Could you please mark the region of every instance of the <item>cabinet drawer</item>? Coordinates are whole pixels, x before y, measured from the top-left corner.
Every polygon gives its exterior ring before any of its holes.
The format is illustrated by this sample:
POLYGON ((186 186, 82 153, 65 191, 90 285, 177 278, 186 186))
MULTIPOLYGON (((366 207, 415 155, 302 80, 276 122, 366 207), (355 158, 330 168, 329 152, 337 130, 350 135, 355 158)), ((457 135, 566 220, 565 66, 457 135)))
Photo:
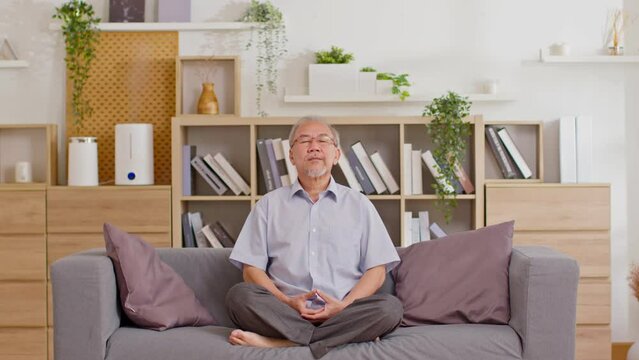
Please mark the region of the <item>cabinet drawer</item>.
POLYGON ((576 329, 576 354, 575 359, 580 360, 611 360, 611 338, 609 326, 586 326, 578 325, 576 329))
POLYGON ((47 358, 47 337, 46 328, 0 328, 0 359, 7 360, 42 360, 47 358))
POLYGON ((45 234, 45 191, 0 191, 0 234, 45 234))
POLYGON ((610 195, 608 186, 563 186, 558 184, 551 186, 536 185, 524 186, 500 187, 486 186, 486 213, 487 225, 495 224, 515 219, 515 230, 610 230, 610 195))
POLYGON ((608 231, 584 231, 580 232, 570 231, 516 231, 512 242, 516 245, 534 245, 547 246, 566 254, 574 258, 578 261, 580 269, 580 277, 585 278, 606 278, 610 276, 610 244, 608 231))
POLYGON ((38 235, 0 235, 0 280, 44 280, 46 267, 46 249, 45 234, 38 235))
POLYGON ((599 324, 604 325, 610 323, 611 313, 611 292, 609 280, 597 280, 593 281, 585 280, 581 280, 578 286, 577 307, 577 324, 599 324))
POLYGON ((37 282, 0 282, 0 326, 32 326, 37 327, 42 326, 46 326, 46 313, 47 309, 46 298, 46 283, 43 281, 37 282))
POLYGON ((48 353, 48 359, 46 360, 54 360, 54 333, 53 328, 48 328, 47 331, 47 339, 48 347, 47 345, 48 353))
POLYGON ((171 224, 170 193, 170 188, 161 188, 99 187, 83 189, 60 187, 53 187, 47 191, 47 219, 48 233, 102 233, 104 223, 108 222, 128 232, 143 233, 169 233, 171 224))

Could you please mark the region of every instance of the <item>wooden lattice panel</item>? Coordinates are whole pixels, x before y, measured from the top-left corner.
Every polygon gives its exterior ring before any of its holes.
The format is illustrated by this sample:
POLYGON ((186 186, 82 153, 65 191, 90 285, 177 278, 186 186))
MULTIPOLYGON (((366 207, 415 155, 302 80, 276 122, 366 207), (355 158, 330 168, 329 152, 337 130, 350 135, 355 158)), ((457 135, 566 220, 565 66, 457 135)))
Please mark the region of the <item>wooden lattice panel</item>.
POLYGON ((76 136, 94 136, 98 138, 99 160, 99 183, 113 182, 115 175, 114 141, 115 125, 119 123, 152 123, 154 127, 154 166, 155 184, 166 185, 171 183, 171 118, 175 113, 175 59, 178 54, 178 32, 102 32, 86 88, 86 93, 93 109, 93 113, 85 122, 78 134, 74 129, 72 120, 69 114, 71 91, 67 85, 67 115, 66 119, 67 137, 76 136))

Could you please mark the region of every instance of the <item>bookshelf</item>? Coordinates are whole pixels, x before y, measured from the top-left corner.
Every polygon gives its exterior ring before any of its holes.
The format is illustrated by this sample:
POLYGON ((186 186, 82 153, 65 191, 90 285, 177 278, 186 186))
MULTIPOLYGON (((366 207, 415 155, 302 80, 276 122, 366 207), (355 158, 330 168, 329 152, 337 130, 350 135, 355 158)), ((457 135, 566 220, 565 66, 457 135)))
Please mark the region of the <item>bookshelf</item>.
POLYGON ((502 121, 488 120, 484 122, 485 126, 494 126, 506 128, 513 141, 516 145, 525 161, 532 172, 532 177, 528 179, 504 179, 496 158, 487 141, 485 141, 484 153, 486 154, 484 166, 485 170, 485 181, 488 183, 542 183, 544 178, 543 151, 543 121, 524 121, 508 120, 502 121))
POLYGON ((10 187, 15 189, 26 188, 41 185, 48 185, 57 184, 57 126, 53 124, 0 124, 0 187, 10 187), (15 166, 18 161, 27 161, 31 164, 33 181, 29 183, 16 183, 14 174, 15 166))
MULTIPOLYGON (((182 247, 181 214, 187 211, 201 211, 205 224, 219 221, 225 225, 233 237, 237 237, 247 216, 256 203, 265 193, 256 147, 257 138, 287 138, 291 127, 298 119, 297 117, 247 118, 228 115, 208 116, 175 116, 172 120, 172 215, 173 247, 182 247), (197 155, 221 153, 247 182, 251 190, 249 195, 236 196, 229 191, 222 195, 216 195, 197 172, 187 167, 195 180, 192 195, 187 197, 182 194, 182 145, 195 145, 197 155)), ((368 195, 370 199, 378 210, 395 244, 400 245, 403 228, 403 212, 426 210, 433 213, 432 218, 447 231, 452 232, 478 228, 484 226, 484 168, 477 164, 484 164, 484 123, 481 116, 470 116, 466 119, 474 127, 469 140, 467 158, 464 167, 475 187, 475 194, 458 195, 458 205, 453 222, 446 225, 435 207, 436 196, 430 185, 432 178, 422 165, 423 195, 406 195, 401 186, 404 175, 402 171, 403 144, 410 141, 415 148, 424 151, 431 147, 425 127, 430 118, 416 117, 331 117, 325 118, 340 131, 341 145, 344 150, 357 141, 362 141, 368 155, 378 150, 400 187, 400 193, 368 195)), ((338 183, 347 184, 341 169, 337 165, 333 170, 333 176, 338 183)))

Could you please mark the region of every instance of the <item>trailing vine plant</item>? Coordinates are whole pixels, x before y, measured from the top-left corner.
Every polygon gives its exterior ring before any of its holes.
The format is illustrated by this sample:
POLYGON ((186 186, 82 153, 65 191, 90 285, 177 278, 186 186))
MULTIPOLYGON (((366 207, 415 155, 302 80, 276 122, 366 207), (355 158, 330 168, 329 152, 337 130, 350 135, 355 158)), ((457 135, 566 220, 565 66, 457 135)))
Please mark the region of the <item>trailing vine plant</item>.
POLYGON ((410 82, 408 80, 409 75, 405 73, 397 75, 393 73, 386 73, 382 72, 377 74, 377 80, 391 80, 393 84, 391 90, 392 94, 399 95, 401 102, 411 95, 410 94, 407 89, 407 88, 411 86, 410 82))
POLYGON ((450 91, 445 95, 434 99, 431 104, 425 106, 422 116, 429 116, 433 119, 426 125, 427 131, 434 145, 433 156, 440 168, 440 175, 432 186, 438 198, 437 205, 443 211, 446 224, 452 219, 453 210, 457 207, 456 193, 452 185, 456 178, 455 169, 462 166, 468 138, 471 134, 471 124, 462 120, 468 115, 472 104, 467 97, 463 97, 454 92, 450 91))
POLYGON ((247 50, 254 46, 257 48, 256 63, 256 103, 258 114, 263 117, 268 116, 262 107, 262 101, 264 90, 272 94, 277 94, 277 89, 278 71, 277 66, 281 57, 287 52, 286 48, 287 40, 285 26, 282 12, 269 1, 260 2, 257 0, 252 0, 246 13, 239 21, 257 23, 261 24, 257 28, 257 40, 254 39, 253 30, 246 46, 247 50))
POLYGON ((60 19, 63 23, 61 28, 65 43, 66 56, 65 61, 69 78, 72 84, 72 99, 71 103, 73 124, 76 133, 80 132, 84 119, 92 114, 92 107, 83 90, 89 77, 90 66, 95 56, 95 49, 99 39, 99 31, 96 26, 101 20, 95 14, 92 6, 82 0, 71 0, 56 8, 53 19, 60 19))

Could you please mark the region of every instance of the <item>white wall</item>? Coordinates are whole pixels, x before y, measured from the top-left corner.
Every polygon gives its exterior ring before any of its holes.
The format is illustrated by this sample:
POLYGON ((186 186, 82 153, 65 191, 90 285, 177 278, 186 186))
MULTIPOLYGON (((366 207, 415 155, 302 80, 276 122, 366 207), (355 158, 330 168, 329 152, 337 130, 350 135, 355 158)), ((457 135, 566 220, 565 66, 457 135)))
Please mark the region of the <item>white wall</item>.
MULTIPOLYGON (((607 10, 624 5, 622 0, 582 1, 436 0, 273 0, 285 13, 289 42, 288 53, 281 67, 281 93, 277 96, 267 96, 264 103, 269 115, 420 115, 424 105, 414 103, 374 105, 332 104, 311 105, 283 103, 283 87, 297 89, 307 86, 307 64, 313 61, 313 51, 337 45, 355 53, 356 61, 360 66, 373 66, 379 70, 410 73, 414 92, 443 93, 449 89, 461 92, 476 92, 482 79, 500 78, 500 90, 515 93, 518 101, 506 103, 480 103, 473 105, 472 112, 484 115, 485 119, 545 120, 545 164, 546 182, 558 182, 557 117, 566 114, 588 114, 593 116, 595 181, 612 183, 612 243, 613 341, 622 341, 638 337, 639 306, 630 298, 625 278, 630 258, 637 259, 639 252, 634 240, 639 232, 639 225, 628 224, 628 213, 633 219, 639 212, 637 204, 639 172, 635 164, 639 146, 635 138, 639 109, 632 103, 639 92, 637 65, 543 65, 535 61, 539 49, 557 41, 569 42, 575 53, 594 53, 601 48, 607 10)), ((63 132, 64 77, 63 50, 60 33, 47 30, 53 7, 63 1, 0 0, 0 34, 9 36, 20 54, 32 63, 27 70, 0 69, 0 123, 57 122, 63 132)), ((242 55, 242 115, 255 117, 253 72, 253 51, 245 52, 243 44, 248 36, 248 32, 221 32, 217 33, 183 33, 180 37, 180 54, 185 55, 208 53, 242 55)), ((192 0, 192 21, 229 21, 240 17, 247 2, 234 1, 219 2, 192 0)), ((93 0, 100 14, 106 17, 106 0, 93 0)), ((626 6, 639 14, 637 2, 627 0, 626 6)), ((626 46, 629 51, 639 52, 639 48, 634 44, 626 46)), ((64 161, 59 171, 63 177, 64 161)))

